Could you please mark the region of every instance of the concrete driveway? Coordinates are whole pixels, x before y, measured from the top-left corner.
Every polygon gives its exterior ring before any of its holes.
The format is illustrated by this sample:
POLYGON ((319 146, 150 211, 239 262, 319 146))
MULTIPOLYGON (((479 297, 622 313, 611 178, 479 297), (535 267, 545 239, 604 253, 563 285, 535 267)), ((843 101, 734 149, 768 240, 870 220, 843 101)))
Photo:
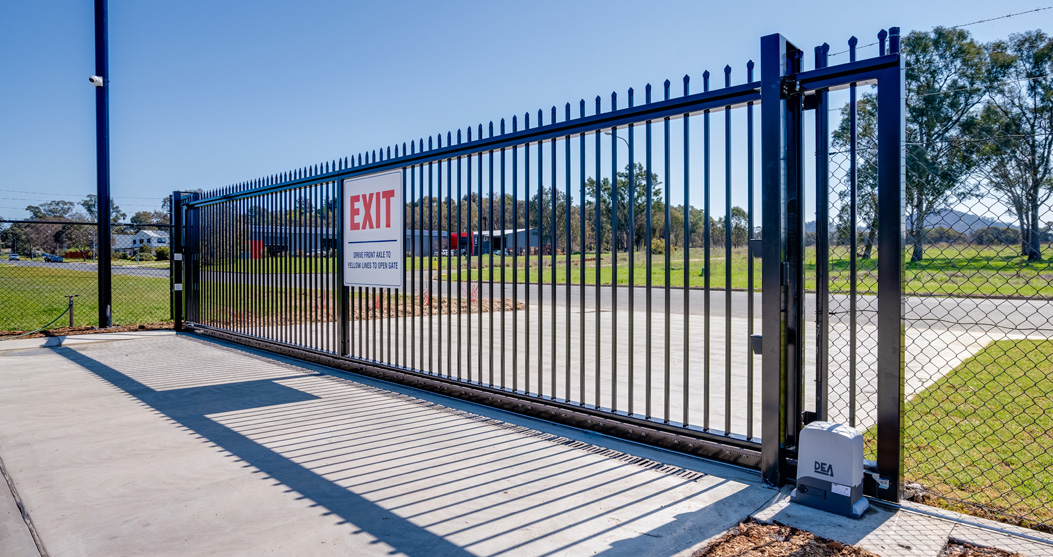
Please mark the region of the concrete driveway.
POLYGON ((334 376, 323 369, 265 357, 212 342, 168 334, 114 341, 0 351, 0 454, 46 550, 53 555, 258 555, 266 553, 305 555, 672 555, 687 553, 764 505, 777 493, 757 485, 751 473, 371 381, 334 376))
POLYGON ((748 516, 783 523, 887 556, 936 556, 949 538, 1036 555, 1053 554, 1053 536, 908 503, 901 509, 874 506, 860 521, 788 503, 789 487, 778 491, 760 486, 755 473, 540 421, 186 335, 147 332, 0 342, 0 466, 10 489, 0 488, 0 552, 6 557, 148 555, 403 555, 418 556, 687 555, 748 516))

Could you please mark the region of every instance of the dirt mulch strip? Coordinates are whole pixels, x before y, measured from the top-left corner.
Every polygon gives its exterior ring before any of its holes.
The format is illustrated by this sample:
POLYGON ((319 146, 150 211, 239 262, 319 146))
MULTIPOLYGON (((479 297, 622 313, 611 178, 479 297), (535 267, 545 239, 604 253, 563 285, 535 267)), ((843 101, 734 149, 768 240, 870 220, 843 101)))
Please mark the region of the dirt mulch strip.
POLYGON ((978 546, 962 541, 951 539, 940 552, 938 557, 1023 557, 1021 554, 994 548, 978 546))
POLYGON ((866 550, 816 536, 808 532, 780 524, 767 524, 752 519, 748 519, 708 546, 694 553, 692 557, 825 557, 829 556, 880 557, 866 550))
MULTIPOLYGON (((122 325, 104 329, 90 326, 68 327, 56 328, 21 337, 26 339, 78 335, 101 333, 130 332, 149 330, 170 330, 174 328, 174 323, 170 321, 168 322, 128 325, 122 325)), ((26 332, 24 331, 0 331, 0 340, 26 332)))

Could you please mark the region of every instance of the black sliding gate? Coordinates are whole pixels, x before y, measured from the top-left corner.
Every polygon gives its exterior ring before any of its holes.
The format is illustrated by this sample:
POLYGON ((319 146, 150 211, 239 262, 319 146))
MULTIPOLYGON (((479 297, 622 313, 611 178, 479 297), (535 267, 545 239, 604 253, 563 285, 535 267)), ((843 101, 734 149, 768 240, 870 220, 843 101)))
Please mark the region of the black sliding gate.
MULTIPOLYGON (((859 424, 876 448, 869 491, 883 499, 898 500, 901 474, 901 414, 903 402, 903 81, 898 29, 879 34, 878 56, 856 62, 854 38, 849 62, 829 66, 827 45, 816 48, 814 69, 804 70, 804 53, 778 35, 764 36, 758 77, 751 60, 742 79, 726 66, 720 83, 711 86, 710 75, 638 91, 526 114, 197 194, 176 194, 175 286, 177 326, 435 390, 756 468, 776 486, 793 477, 797 434, 805 422, 873 409, 859 424), (856 171, 829 168, 831 94, 854 93, 859 86, 877 90, 878 296, 831 294, 829 182, 847 179, 855 196, 856 171), (402 289, 342 286, 343 246, 356 235, 341 224, 344 179, 401 170, 405 248, 402 289), (842 358, 860 344, 877 353, 876 392, 857 402, 854 368, 842 358), (855 334, 857 302, 877 309, 876 337, 855 334)), ((855 146, 855 102, 849 134, 855 146)))

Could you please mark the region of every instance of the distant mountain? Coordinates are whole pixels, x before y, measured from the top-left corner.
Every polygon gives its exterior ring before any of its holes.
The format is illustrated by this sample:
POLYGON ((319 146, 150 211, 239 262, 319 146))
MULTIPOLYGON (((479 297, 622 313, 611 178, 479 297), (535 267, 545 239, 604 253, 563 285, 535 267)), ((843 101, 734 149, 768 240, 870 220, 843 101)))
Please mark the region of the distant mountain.
MULTIPOLYGON (((981 216, 950 209, 943 209, 927 216, 925 220, 925 228, 945 227, 960 233, 971 233, 983 228, 994 226, 999 227, 1018 228, 1016 225, 981 216)), ((907 228, 912 224, 908 217, 907 228)))
MULTIPOLYGON (((1007 223, 989 218, 951 209, 943 209, 927 216, 925 222, 925 228, 945 227, 960 233, 972 233, 980 229, 992 226, 999 227, 1018 228, 1016 224, 1007 223)), ((815 232, 817 228, 815 221, 810 221, 805 223, 805 233, 815 232)), ((911 227, 911 223, 908 216, 907 227, 911 227)))

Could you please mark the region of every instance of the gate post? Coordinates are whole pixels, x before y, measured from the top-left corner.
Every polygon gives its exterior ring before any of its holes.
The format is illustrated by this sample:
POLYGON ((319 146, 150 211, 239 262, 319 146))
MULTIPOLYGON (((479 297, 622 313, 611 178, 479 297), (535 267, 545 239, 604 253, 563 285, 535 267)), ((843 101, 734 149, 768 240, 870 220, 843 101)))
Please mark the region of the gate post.
POLYGON ((800 257, 800 249, 788 249, 788 241, 800 241, 802 211, 798 203, 800 176, 801 104, 799 95, 787 95, 785 77, 799 72, 803 53, 778 33, 761 38, 761 80, 762 222, 762 447, 761 470, 765 483, 777 487, 784 483, 788 474, 785 452, 796 436, 799 419, 800 343, 798 338, 800 314, 797 292, 802 285, 800 279, 801 265, 793 262, 800 257))
POLYGON ((185 282, 183 271, 183 262, 184 244, 183 221, 182 193, 178 191, 173 191, 170 204, 171 212, 170 222, 172 226, 169 242, 171 252, 169 257, 170 271, 171 297, 170 302, 175 331, 179 332, 184 330, 184 296, 183 289, 185 282))
MULTIPOLYGON (((878 79, 878 231, 878 315, 877 382, 878 390, 877 413, 877 467, 880 478, 877 496, 890 501, 899 501, 902 475, 904 385, 904 248, 905 226, 904 209, 906 176, 905 159, 905 127, 904 58, 900 56, 897 65, 883 71, 878 79)), ((899 55, 900 32, 896 26, 890 29, 890 54, 899 55)), ((881 54, 885 54, 882 39, 881 54)))

